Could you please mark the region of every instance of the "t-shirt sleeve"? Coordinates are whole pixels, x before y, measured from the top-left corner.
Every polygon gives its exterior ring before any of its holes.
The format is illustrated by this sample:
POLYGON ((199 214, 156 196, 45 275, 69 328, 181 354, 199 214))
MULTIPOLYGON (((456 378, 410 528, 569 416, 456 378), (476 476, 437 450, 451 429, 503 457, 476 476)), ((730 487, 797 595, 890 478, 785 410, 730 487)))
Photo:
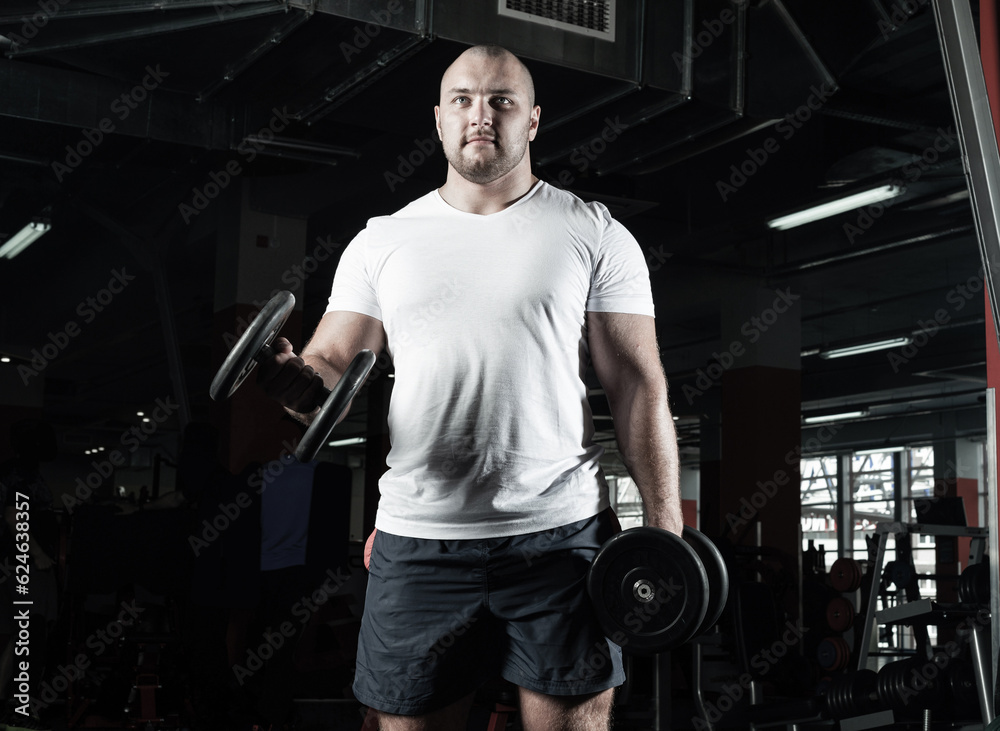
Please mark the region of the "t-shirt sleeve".
POLYGON ((620 223, 612 218, 606 208, 600 207, 602 234, 597 251, 586 310, 597 312, 617 312, 654 316, 654 311, 648 268, 640 246, 628 230, 620 223))
POLYGON ((382 320, 382 312, 368 266, 366 252, 367 228, 359 233, 345 249, 336 270, 326 312, 339 311, 352 311, 382 320))

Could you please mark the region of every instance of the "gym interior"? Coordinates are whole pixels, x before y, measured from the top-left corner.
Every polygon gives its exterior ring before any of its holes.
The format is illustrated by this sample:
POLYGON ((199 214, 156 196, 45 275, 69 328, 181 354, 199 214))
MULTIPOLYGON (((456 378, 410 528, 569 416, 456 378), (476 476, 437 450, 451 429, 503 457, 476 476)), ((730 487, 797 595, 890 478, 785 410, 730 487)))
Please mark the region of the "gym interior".
MULTIPOLYGON (((340 255, 364 224, 440 186, 447 170, 432 114, 443 69, 471 44, 500 44, 526 61, 542 112, 530 159, 537 178, 604 206, 633 233, 645 255, 656 308, 656 329, 678 436, 684 521, 710 539, 705 596, 634 638, 625 649, 628 680, 617 692, 614 729, 993 729, 1000 636, 990 620, 997 607, 996 400, 1000 369, 992 274, 1000 272, 995 121, 1000 113, 1000 34, 995 3, 971 0, 538 0, 11 0, 0 7, 0 448, 5 472, 30 462, 43 477, 52 503, 36 509, 8 496, 53 563, 28 577, 7 545, 0 578, 16 618, 3 631, 2 693, 8 709, 20 705, 22 648, 38 669, 38 728, 221 729, 374 729, 350 688, 367 577, 363 561, 389 445, 386 418, 394 381, 392 360, 378 353, 347 414, 306 464, 294 457, 304 430, 248 379, 229 397, 211 398, 210 386, 227 357, 276 293, 293 294, 279 332, 299 348, 322 318, 340 255), (290 572, 261 563, 284 529, 298 531, 301 558, 290 572), (21 585, 51 584, 30 612, 17 604, 21 585), (664 651, 650 652, 681 618, 690 627, 664 651)), ((619 452, 607 399, 591 369, 588 396, 614 509, 624 529, 643 526, 643 506, 619 452)), ((478 695, 468 729, 521 729, 511 690, 498 683, 478 695)))

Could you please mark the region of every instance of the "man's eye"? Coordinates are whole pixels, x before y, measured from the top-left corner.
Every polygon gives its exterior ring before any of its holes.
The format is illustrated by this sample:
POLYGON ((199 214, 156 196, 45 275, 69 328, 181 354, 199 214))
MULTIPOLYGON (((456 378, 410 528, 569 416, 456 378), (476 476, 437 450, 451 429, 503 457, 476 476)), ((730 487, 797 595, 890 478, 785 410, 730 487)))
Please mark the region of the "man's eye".
POLYGON ((459 103, 465 103, 468 101, 468 97, 461 96, 456 98, 455 97, 454 102, 459 103))
POLYGON ((508 105, 513 103, 509 98, 503 97, 495 97, 494 101, 501 104, 508 105))

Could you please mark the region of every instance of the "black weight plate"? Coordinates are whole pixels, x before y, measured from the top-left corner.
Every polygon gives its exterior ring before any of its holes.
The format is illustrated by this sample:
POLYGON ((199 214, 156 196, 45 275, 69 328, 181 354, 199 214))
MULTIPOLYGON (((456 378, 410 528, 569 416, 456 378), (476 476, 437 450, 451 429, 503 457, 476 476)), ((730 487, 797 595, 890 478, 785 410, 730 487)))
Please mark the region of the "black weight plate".
POLYGON ((973 714, 979 714, 977 685, 974 670, 971 662, 960 660, 954 660, 946 669, 948 690, 956 713, 955 718, 971 718, 973 714), (964 716, 960 714, 970 714, 964 716))
POLYGON ((828 714, 834 719, 842 719, 866 714, 878 710, 877 691, 877 675, 874 670, 864 669, 859 671, 838 676, 830 684, 829 688, 825 692, 821 692, 828 714))
POLYGON ((272 342, 294 308, 295 298, 289 291, 283 291, 273 296, 252 321, 232 349, 214 378, 210 387, 210 395, 213 400, 230 397, 252 371, 256 365, 256 359, 262 347, 272 342))
POLYGON ((839 632, 845 632, 853 625, 855 618, 855 610, 849 599, 842 596, 834 596, 827 605, 826 616, 827 624, 832 631, 839 632))
POLYGON ((822 640, 817 647, 817 660, 821 668, 827 671, 834 671, 842 669, 847 666, 850 656, 850 649, 845 640, 839 637, 827 637, 822 640))
POLYGON ((365 381, 376 361, 376 355, 370 350, 365 349, 359 352, 353 359, 329 395, 300 442, 296 450, 296 457, 303 462, 312 461, 365 381))
POLYGON ((990 586, 989 563, 985 562, 973 565, 977 568, 972 575, 972 581, 971 585, 973 601, 978 604, 987 606, 990 602, 990 586))
POLYGON ((838 558, 831 567, 830 574, 830 581, 834 589, 840 592, 849 592, 854 591, 859 588, 862 578, 862 574, 859 563, 853 559, 844 557, 846 558, 838 558))
POLYGON ((648 655, 678 647, 692 638, 704 620, 708 605, 708 576, 696 552, 681 538, 665 530, 649 527, 640 527, 621 532, 607 541, 595 557, 588 573, 587 588, 598 619, 609 638, 633 654, 648 655))
POLYGON ((959 578, 959 589, 958 587, 960 601, 964 603, 975 603, 974 598, 973 579, 974 565, 970 565, 962 572, 959 578))
POLYGON ((877 693, 877 672, 870 669, 863 669, 855 672, 851 683, 852 693, 853 715, 863 715, 879 711, 879 705, 877 693))
POLYGON ((945 699, 944 687, 940 669, 931 662, 925 659, 912 657, 885 664, 878 672, 878 698, 883 707, 890 708, 901 717, 915 718, 919 717, 921 709, 938 707, 945 699))
POLYGON ((694 549, 702 563, 708 577, 709 594, 705 618, 695 633, 695 636, 701 635, 710 629, 718 620, 725 608, 728 599, 729 587, 728 570, 722 555, 718 548, 709 538, 699 531, 686 525, 681 537, 694 549))

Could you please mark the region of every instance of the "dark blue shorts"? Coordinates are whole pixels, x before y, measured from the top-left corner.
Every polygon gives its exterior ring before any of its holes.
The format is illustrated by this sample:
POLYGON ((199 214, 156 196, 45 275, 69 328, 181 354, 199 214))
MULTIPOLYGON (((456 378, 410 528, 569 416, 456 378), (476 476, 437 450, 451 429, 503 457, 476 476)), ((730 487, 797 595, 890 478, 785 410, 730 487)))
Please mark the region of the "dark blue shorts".
POLYGON ((620 648, 606 639, 596 620, 586 590, 586 572, 599 547, 618 530, 608 512, 552 530, 505 538, 454 540, 430 540, 401 537, 378 531, 373 543, 364 617, 360 634, 354 692, 359 701, 382 712, 404 715, 423 715, 451 704, 498 675, 519 686, 550 695, 587 695, 623 684, 624 678, 620 648))

